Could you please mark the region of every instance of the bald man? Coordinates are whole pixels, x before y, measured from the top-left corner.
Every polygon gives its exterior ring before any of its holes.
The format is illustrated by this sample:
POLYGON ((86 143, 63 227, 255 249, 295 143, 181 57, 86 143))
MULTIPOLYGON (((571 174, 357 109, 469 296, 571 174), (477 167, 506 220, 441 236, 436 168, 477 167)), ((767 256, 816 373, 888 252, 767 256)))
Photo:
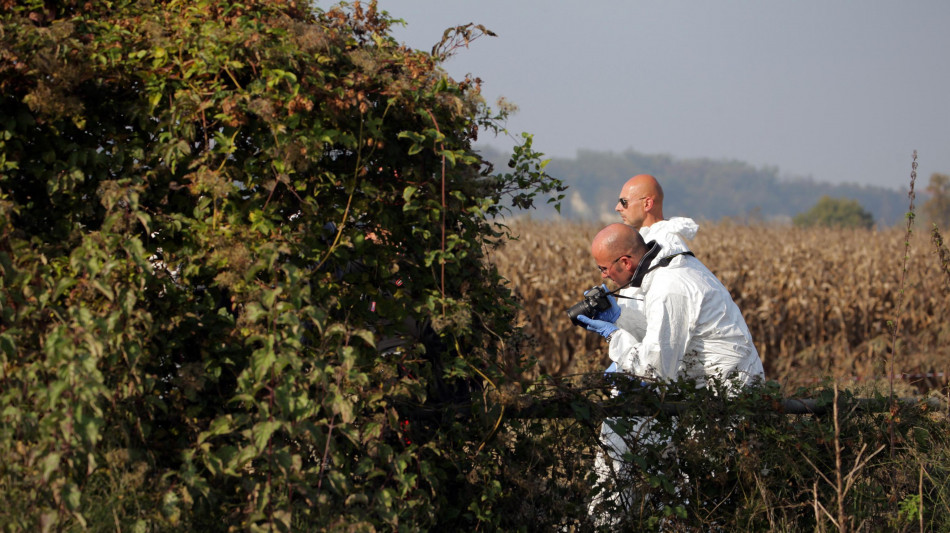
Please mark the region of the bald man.
MULTIPOLYGON (((697 386, 705 386, 709 378, 728 380, 727 385, 741 387, 764 379, 764 370, 747 325, 728 291, 716 277, 672 236, 663 243, 657 241, 645 242, 642 235, 632 226, 618 223, 603 228, 592 241, 591 254, 603 278, 620 287, 618 300, 608 295, 611 307, 590 317, 581 315, 576 318, 590 330, 607 338, 609 357, 613 363, 608 371, 618 371, 660 381, 673 381, 681 377, 695 380, 697 386)), ((621 430, 617 419, 605 419, 599 435, 605 447, 596 454, 594 466, 599 486, 610 487, 607 481, 627 470, 623 460, 630 436, 654 445, 662 444, 665 438, 651 431, 652 417, 630 417, 625 424, 627 429, 621 430)), ((599 524, 611 525, 613 517, 600 513, 599 508, 606 500, 628 507, 636 503, 636 494, 606 489, 589 503, 589 512, 599 524)))
POLYGON ((764 376, 763 367, 747 325, 728 291, 716 277, 686 249, 654 241, 648 245, 633 227, 623 224, 612 224, 602 229, 591 243, 591 253, 603 277, 620 287, 621 301, 643 302, 634 309, 625 310, 614 299, 611 308, 592 317, 580 316, 578 320, 607 339, 609 357, 622 370, 639 376, 669 381, 683 376, 694 379, 701 386, 708 377, 736 379, 741 386, 764 376))
POLYGON ((668 220, 664 218, 663 209, 664 192, 658 181, 654 176, 646 174, 641 174, 631 177, 622 188, 615 209, 620 215, 623 223, 637 229, 647 242, 654 240, 664 241, 671 237, 678 239, 683 246, 688 248, 687 242, 695 237, 699 227, 692 219, 684 217, 674 217, 668 220))
POLYGON ((624 223, 639 230, 643 225, 648 227, 654 223, 664 219, 663 214, 663 190, 656 178, 646 174, 640 174, 630 178, 623 186, 615 209, 620 215, 624 223))

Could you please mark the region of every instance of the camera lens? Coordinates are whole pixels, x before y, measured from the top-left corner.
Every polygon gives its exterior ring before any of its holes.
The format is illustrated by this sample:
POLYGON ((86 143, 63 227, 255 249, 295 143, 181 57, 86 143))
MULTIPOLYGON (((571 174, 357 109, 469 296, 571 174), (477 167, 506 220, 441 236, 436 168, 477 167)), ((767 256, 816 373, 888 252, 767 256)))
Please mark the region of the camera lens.
POLYGON ((573 324, 579 326, 585 326, 576 318, 580 315, 591 316, 591 309, 587 300, 584 300, 573 305, 566 310, 573 324))

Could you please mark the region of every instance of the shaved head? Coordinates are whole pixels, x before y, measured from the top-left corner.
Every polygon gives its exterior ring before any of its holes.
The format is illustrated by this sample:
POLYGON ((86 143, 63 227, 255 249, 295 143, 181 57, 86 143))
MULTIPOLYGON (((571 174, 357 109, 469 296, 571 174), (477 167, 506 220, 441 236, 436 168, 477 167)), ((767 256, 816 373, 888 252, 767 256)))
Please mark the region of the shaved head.
POLYGON ((598 232, 591 243, 592 253, 596 258, 599 255, 604 255, 611 256, 619 254, 630 253, 637 247, 639 237, 639 243, 643 242, 638 232, 630 226, 624 224, 616 223, 607 226, 598 232))
POLYGON ((617 205, 615 210, 620 214, 624 223, 638 229, 649 226, 663 219, 662 207, 663 203, 663 191, 658 181, 654 176, 646 174, 639 174, 630 178, 622 187, 617 205))
POLYGON ((598 232, 591 243, 591 253, 603 276, 612 280, 618 285, 622 285, 629 281, 640 259, 646 253, 646 246, 638 230, 626 224, 616 223, 607 226, 598 232))
POLYGON ((658 181, 654 176, 646 174, 640 174, 632 177, 624 184, 624 189, 633 190, 642 195, 649 195, 662 200, 663 196, 663 191, 658 181))

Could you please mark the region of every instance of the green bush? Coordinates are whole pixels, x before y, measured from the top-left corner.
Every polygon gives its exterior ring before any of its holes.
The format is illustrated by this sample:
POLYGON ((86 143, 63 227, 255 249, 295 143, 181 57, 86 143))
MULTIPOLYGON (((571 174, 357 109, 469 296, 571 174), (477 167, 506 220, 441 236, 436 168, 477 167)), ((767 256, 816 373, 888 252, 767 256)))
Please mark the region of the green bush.
POLYGON ((415 530, 445 523, 467 528, 500 520, 491 510, 498 488, 481 482, 491 471, 476 458, 496 419, 484 386, 501 385, 519 362, 511 357, 514 299, 483 255, 505 235, 493 218, 510 207, 531 208, 536 195, 556 196, 561 184, 545 174, 528 136, 512 157, 510 173, 495 173, 471 147, 479 131, 498 132, 506 117, 484 105, 476 78, 451 80, 438 65, 459 46, 486 31, 472 26, 456 28, 432 54, 405 48, 389 36, 391 18, 359 3, 323 11, 303 3, 275 0, 171 2, 33 2, 0 7, 0 366, 0 490, 5 502, 0 521, 13 529, 300 529, 415 530))
POLYGON ((938 173, 933 173, 930 177, 926 190, 927 198, 922 207, 923 213, 930 222, 945 229, 950 228, 950 175, 938 173))
POLYGON ((792 222, 799 227, 811 227, 815 226, 849 228, 861 228, 870 229, 874 224, 874 216, 862 207, 856 200, 844 199, 835 199, 824 195, 811 209, 794 217, 792 222))

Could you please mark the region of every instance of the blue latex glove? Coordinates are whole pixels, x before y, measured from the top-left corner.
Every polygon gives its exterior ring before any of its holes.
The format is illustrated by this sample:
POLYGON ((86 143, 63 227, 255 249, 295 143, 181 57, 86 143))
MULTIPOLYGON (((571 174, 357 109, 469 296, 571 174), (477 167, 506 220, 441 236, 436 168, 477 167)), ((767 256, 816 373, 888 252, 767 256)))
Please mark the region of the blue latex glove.
MULTIPOLYGON (((615 323, 621 314, 621 310, 614 296, 608 294, 607 299, 610 303, 610 308, 596 313, 592 318, 596 320, 600 320, 612 323, 615 323)), ((605 292, 609 292, 605 284, 601 285, 605 292)), ((590 291, 585 291, 585 296, 590 291)))
POLYGON ((583 315, 578 315, 577 320, 585 325, 586 329, 597 333, 606 338, 619 328, 615 325, 613 323, 601 320, 595 320, 583 315))

